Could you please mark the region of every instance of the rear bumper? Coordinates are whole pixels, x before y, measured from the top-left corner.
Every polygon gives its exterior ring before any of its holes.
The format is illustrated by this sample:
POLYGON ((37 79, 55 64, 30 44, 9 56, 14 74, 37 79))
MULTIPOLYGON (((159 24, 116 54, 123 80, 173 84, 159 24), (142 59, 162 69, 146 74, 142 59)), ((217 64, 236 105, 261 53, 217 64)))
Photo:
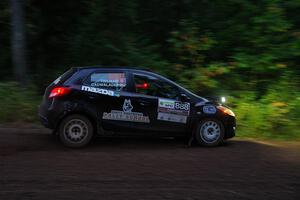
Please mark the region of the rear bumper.
POLYGON ((44 127, 51 129, 55 129, 58 121, 59 121, 61 113, 65 112, 64 111, 63 104, 57 101, 55 102, 47 103, 43 103, 39 106, 39 110, 38 114, 39 120, 44 127))
POLYGON ((39 114, 38 118, 39 116, 39 122, 40 120, 41 124, 47 128, 49 128, 49 123, 47 118, 46 117, 39 114))

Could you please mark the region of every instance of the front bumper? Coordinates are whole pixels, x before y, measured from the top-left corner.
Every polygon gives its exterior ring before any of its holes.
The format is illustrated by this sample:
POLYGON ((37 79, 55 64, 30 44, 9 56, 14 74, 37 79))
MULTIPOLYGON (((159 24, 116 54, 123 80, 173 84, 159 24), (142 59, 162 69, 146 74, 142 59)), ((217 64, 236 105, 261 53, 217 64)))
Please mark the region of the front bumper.
POLYGON ((227 116, 224 123, 225 132, 224 139, 226 139, 231 138, 235 136, 236 126, 236 121, 235 117, 231 116, 227 116))

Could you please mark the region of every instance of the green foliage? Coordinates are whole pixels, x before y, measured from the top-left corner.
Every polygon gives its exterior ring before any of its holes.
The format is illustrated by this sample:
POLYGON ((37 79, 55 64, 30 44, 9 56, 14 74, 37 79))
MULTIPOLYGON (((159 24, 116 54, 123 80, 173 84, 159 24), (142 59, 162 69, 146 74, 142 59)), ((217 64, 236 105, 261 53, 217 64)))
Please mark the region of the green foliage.
POLYGON ((171 37, 168 41, 175 56, 172 59, 174 67, 170 72, 169 76, 179 81, 188 88, 197 92, 203 92, 211 89, 217 87, 217 82, 213 78, 216 74, 225 69, 217 68, 217 64, 213 63, 208 68, 205 63, 205 60, 207 56, 207 52, 217 43, 212 37, 211 38, 209 32, 202 35, 199 34, 199 28, 192 22, 186 21, 182 21, 180 24, 179 31, 171 32, 171 37))
POLYGON ((25 88, 18 84, 14 82, 0 82, 0 95, 1 99, 0 104, 0 122, 32 122, 37 120, 37 106, 41 99, 36 93, 34 88, 25 88))

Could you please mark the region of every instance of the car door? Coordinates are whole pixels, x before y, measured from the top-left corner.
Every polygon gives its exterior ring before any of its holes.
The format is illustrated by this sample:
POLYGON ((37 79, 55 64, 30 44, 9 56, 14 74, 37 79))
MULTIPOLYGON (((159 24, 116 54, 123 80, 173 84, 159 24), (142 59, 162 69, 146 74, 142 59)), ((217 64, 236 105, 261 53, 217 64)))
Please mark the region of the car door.
POLYGON ((122 109, 122 106, 119 108, 125 100, 125 96, 127 88, 127 74, 126 70, 114 69, 100 69, 92 72, 83 80, 82 85, 80 89, 84 94, 85 100, 85 104, 90 105, 93 111, 97 113, 97 119, 100 123, 101 127, 107 130, 121 130, 125 123, 118 123, 117 116, 115 111, 122 109))
POLYGON ((128 89, 135 95, 132 95, 132 102, 136 102, 137 110, 140 110, 147 114, 149 117, 151 127, 145 127, 146 129, 156 131, 162 132, 166 132, 181 133, 186 131, 188 125, 190 113, 190 103, 181 101, 179 88, 167 81, 161 78, 151 74, 136 73, 132 73, 130 77, 132 78, 133 86, 128 89))
POLYGON ((87 79, 84 82, 83 86, 83 90, 90 91, 88 95, 89 99, 92 99, 93 104, 98 114, 98 118, 103 129, 106 130, 113 131, 117 133, 124 132, 133 132, 140 131, 146 129, 150 127, 150 120, 148 114, 142 110, 141 111, 139 105, 143 102, 139 101, 135 101, 135 94, 127 91, 129 83, 127 70, 116 69, 112 70, 103 70, 96 71, 89 75, 87 79))

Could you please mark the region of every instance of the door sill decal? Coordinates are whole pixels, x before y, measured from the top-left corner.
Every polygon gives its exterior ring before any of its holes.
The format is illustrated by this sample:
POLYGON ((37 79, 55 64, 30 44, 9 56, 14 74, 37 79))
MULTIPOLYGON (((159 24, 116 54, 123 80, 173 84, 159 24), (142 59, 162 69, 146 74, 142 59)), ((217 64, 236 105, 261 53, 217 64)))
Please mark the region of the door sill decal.
POLYGON ((104 112, 103 115, 102 119, 113 120, 124 121, 137 122, 146 123, 150 123, 149 117, 148 116, 144 116, 143 113, 137 112, 132 112, 133 107, 130 99, 125 99, 123 105, 123 111, 117 110, 111 110, 111 112, 104 112))

